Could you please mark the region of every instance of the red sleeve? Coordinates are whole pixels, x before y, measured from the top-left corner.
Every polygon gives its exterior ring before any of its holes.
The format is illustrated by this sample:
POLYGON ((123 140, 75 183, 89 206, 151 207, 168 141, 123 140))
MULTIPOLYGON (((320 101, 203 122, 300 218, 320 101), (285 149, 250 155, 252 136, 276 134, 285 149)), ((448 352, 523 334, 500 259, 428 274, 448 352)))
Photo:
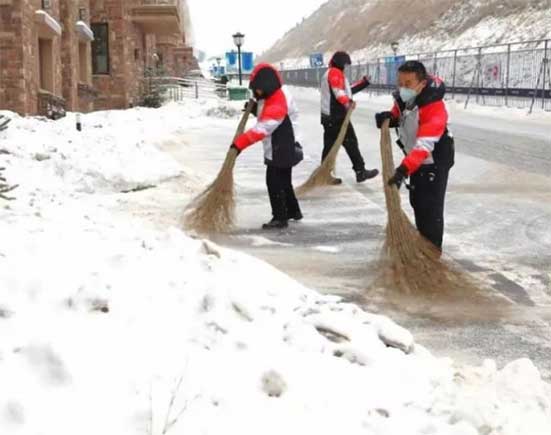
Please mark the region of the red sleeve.
POLYGON ((288 107, 284 92, 280 89, 273 95, 266 100, 264 106, 255 126, 237 138, 234 144, 239 150, 243 150, 255 143, 258 142, 271 135, 284 120, 288 113, 288 107))
POLYGON ((408 174, 412 174, 418 170, 423 163, 431 154, 434 150, 435 145, 444 134, 448 120, 448 116, 445 105, 443 101, 438 101, 419 108, 419 126, 417 134, 417 143, 413 150, 405 158, 402 163, 408 170, 408 174))
POLYGON ((419 126, 417 136, 418 139, 425 138, 437 138, 438 140, 444 135, 448 120, 448 116, 445 105, 443 101, 438 101, 422 107, 419 110, 419 126))
POLYGON ((395 101, 394 104, 391 110, 391 113, 394 118, 400 118, 400 110, 397 103, 395 101))
POLYGON ((430 151, 420 148, 415 147, 403 160, 402 165, 406 167, 409 175, 410 175, 416 172, 427 158, 429 157, 430 151))
POLYGON ((334 95, 338 102, 343 105, 347 105, 350 101, 350 98, 346 95, 345 86, 345 78, 344 73, 340 70, 336 68, 331 68, 328 76, 329 84, 334 95))

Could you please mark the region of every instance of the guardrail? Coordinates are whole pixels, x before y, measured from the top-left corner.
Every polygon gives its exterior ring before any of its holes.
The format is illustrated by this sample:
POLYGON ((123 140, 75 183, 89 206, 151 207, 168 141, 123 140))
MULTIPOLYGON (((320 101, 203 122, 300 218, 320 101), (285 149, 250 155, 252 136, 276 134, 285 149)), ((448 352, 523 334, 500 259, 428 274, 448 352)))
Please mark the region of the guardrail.
MULTIPOLYGON (((403 60, 420 60, 425 64, 430 73, 437 75, 445 81, 448 89, 448 97, 465 99, 467 105, 474 99, 481 104, 530 108, 530 112, 536 107, 551 111, 551 40, 540 40, 460 49, 448 50, 430 53, 410 54, 396 57, 392 56, 359 63, 352 66, 349 79, 356 80, 365 75, 370 76, 372 81, 371 92, 389 92, 395 88, 397 69, 403 60)), ((318 86, 327 68, 299 68, 281 71, 286 84, 302 86, 318 86)))
POLYGON ((173 77, 161 77, 155 79, 155 85, 160 88, 164 101, 181 101, 185 99, 214 98, 226 98, 228 91, 226 85, 217 84, 206 79, 196 78, 198 79, 173 77))

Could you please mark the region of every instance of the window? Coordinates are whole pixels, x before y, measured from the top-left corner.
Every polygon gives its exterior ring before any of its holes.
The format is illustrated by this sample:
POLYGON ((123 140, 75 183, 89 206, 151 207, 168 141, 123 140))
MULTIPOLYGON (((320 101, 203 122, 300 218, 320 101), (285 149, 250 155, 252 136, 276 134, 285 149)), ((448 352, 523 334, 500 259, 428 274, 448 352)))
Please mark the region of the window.
POLYGON ((91 25, 94 36, 94 40, 92 43, 92 66, 93 74, 110 74, 109 49, 109 36, 108 23, 94 23, 91 25))
POLYGON ((53 44, 52 40, 48 39, 39 39, 39 63, 40 83, 40 87, 42 90, 54 93, 54 74, 53 51, 53 44))

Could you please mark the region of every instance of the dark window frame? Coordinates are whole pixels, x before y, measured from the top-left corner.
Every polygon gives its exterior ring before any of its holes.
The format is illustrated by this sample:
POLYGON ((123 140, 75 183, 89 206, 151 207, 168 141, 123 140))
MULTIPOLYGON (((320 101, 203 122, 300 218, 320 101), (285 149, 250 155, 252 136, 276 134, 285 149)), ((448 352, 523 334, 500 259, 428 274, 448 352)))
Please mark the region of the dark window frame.
POLYGON ((92 75, 110 75, 111 73, 109 38, 109 23, 105 22, 91 23, 92 30, 94 33, 94 41, 92 41, 92 75), (106 58, 106 68, 99 70, 98 63, 98 57, 105 56, 106 58), (97 47, 99 43, 103 44, 101 47, 97 47))

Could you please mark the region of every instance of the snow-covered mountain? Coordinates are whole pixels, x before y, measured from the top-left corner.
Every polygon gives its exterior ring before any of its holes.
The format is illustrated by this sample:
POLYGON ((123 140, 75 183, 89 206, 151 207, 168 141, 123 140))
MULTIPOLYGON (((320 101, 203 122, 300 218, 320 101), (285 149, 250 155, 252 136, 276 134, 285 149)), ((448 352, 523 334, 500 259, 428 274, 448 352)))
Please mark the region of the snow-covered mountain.
POLYGON ((272 62, 286 61, 286 66, 293 59, 303 58, 314 52, 328 53, 338 49, 344 49, 354 53, 355 60, 365 60, 391 54, 390 42, 400 41, 400 53, 415 53, 496 43, 522 41, 551 38, 551 0, 329 0, 313 14, 288 32, 271 48, 263 54, 262 59, 272 62))

